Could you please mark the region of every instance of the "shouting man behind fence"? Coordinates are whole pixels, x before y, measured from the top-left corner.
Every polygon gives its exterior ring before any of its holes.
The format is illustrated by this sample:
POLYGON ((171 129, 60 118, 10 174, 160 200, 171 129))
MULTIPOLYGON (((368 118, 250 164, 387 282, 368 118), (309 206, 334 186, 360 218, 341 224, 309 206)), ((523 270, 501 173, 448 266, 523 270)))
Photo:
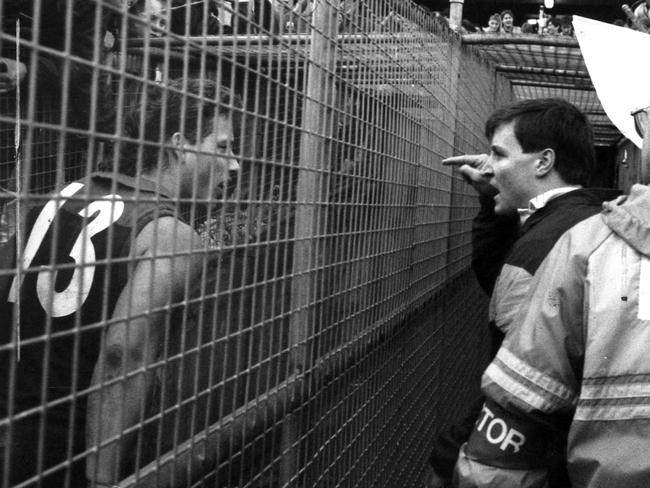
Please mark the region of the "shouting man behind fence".
POLYGON ((560 238, 539 268, 520 311, 496 356, 483 375, 481 388, 487 397, 481 415, 468 441, 461 450, 455 473, 458 488, 498 487, 503 488, 546 488, 552 466, 548 447, 553 441, 552 432, 559 431, 568 437, 567 466, 571 486, 583 488, 645 488, 650 486, 650 392, 648 386, 650 370, 650 186, 650 96, 638 94, 646 100, 633 114, 638 132, 643 139, 641 166, 642 184, 633 185, 629 195, 605 204, 602 212, 575 225, 560 238))
POLYGON ((143 104, 125 118, 126 135, 118 163, 119 173, 96 173, 68 185, 42 204, 30 209, 21 240, 11 239, 0 253, 0 427, 0 469, 12 484, 29 480, 41 486, 85 486, 87 477, 91 484, 115 484, 131 457, 134 437, 124 431, 139 423, 151 382, 151 365, 159 352, 169 312, 182 301, 188 284, 199 278, 203 265, 199 235, 183 217, 186 207, 209 203, 238 164, 232 152, 231 97, 227 90, 209 81, 189 81, 149 87, 143 104))
MULTIPOLYGON (((562 99, 538 99, 520 101, 497 110, 486 123, 486 134, 490 142, 490 154, 459 156, 445 160, 446 164, 458 165, 463 176, 478 191, 481 208, 473 223, 473 267, 483 288, 491 294, 489 327, 492 338, 492 354, 496 352, 523 302, 531 280, 546 255, 564 232, 578 222, 599 212, 603 201, 613 198, 620 192, 614 190, 587 188, 593 171, 595 160, 591 127, 585 115, 574 106, 562 99)), ((438 476, 437 485, 450 480, 461 444, 467 440, 481 411, 482 399, 469 409, 464 421, 438 436, 430 461, 438 476)), ((554 474, 551 485, 564 487, 564 473, 560 467, 554 474)), ((563 464, 561 449, 557 449, 558 464, 563 464)))

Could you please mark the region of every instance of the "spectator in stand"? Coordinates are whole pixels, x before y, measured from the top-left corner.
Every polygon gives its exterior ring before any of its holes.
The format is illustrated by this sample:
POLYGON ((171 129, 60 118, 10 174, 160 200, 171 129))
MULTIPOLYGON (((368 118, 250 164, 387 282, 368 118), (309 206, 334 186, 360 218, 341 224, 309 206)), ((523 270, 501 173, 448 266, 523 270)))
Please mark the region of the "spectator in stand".
POLYGON ((501 17, 498 13, 494 13, 496 14, 491 15, 488 22, 488 26, 482 30, 486 33, 501 33, 501 17))
POLYGON ((137 0, 131 8, 130 12, 138 16, 141 20, 132 24, 129 33, 129 37, 139 38, 143 38, 149 35, 153 37, 159 37, 163 35, 167 27, 167 15, 165 5, 162 0, 137 0))
POLYGON ((537 34, 538 30, 537 26, 528 22, 524 22, 521 27, 521 33, 524 34, 537 34))
POLYGON ((521 33, 521 28, 514 26, 514 15, 512 11, 508 9, 501 12, 501 32, 509 34, 517 34, 521 33))
POLYGON ((562 36, 573 37, 574 35, 574 30, 572 22, 572 17, 568 17, 564 18, 561 22, 560 27, 560 35, 562 36))
POLYGON ((635 5, 634 12, 635 16, 638 18, 650 19, 650 0, 643 0, 635 5))
POLYGON ((634 11, 627 4, 623 4, 621 8, 628 18, 632 28, 646 33, 650 33, 650 15, 649 11, 650 7, 650 0, 643 0, 639 3, 634 5, 634 11))
POLYGON ((549 35, 559 35, 560 33, 560 21, 555 17, 550 17, 547 21, 544 31, 544 34, 549 35))
POLYGON ((472 34, 475 33, 480 32, 479 28, 476 26, 470 21, 466 19, 462 20, 461 28, 461 32, 464 33, 468 33, 472 34))
MULTIPOLYGON (((167 4, 166 0, 137 0, 132 6, 130 12, 137 16, 138 20, 130 22, 128 31, 130 37, 138 38, 155 37, 163 37, 168 31, 169 24, 168 17, 167 4)), ((162 63, 158 62, 152 62, 150 68, 149 78, 159 82, 163 81, 162 63)), ((139 85, 139 81, 134 84, 139 85)))
MULTIPOLYGON (((0 123, 0 242, 5 242, 15 227, 16 217, 14 193, 19 183, 23 192, 46 193, 52 190, 58 181, 78 179, 85 170, 88 159, 94 162, 97 154, 87 157, 89 137, 82 132, 66 131, 37 126, 30 130, 25 123, 17 139, 14 118, 26 116, 30 98, 34 100, 33 122, 54 125, 65 124, 67 129, 86 131, 94 125, 95 134, 109 133, 113 132, 115 112, 108 74, 89 64, 95 60, 95 50, 99 51, 98 64, 108 65, 115 38, 108 28, 116 14, 108 7, 102 8, 100 3, 77 0, 54 0, 37 2, 17 0, 3 0, 2 5, 1 28, 3 33, 17 36, 20 46, 17 53, 15 42, 4 39, 0 43, 0 115, 5 118, 0 123), (16 172, 18 159, 24 161, 20 175, 16 172), (16 94, 19 87, 22 103, 18 104, 16 94), (65 94, 68 100, 65 107, 60 106, 65 94), (37 50, 31 45, 38 38, 37 50), (21 159, 30 154, 29 161, 21 159), (31 140, 29 149, 24 143, 31 140)), ((105 0, 105 5, 119 8, 117 0, 105 0)), ((99 143, 92 149, 98 153, 99 143)))
MULTIPOLYGON (((99 43, 100 63, 113 44, 107 38, 107 27, 114 14, 107 8, 97 14, 98 6, 94 2, 57 0, 40 2, 41 8, 35 10, 34 3, 17 0, 4 0, 1 21, 3 33, 18 35, 22 45, 18 53, 19 61, 13 68, 19 75, 22 96, 25 101, 32 95, 36 102, 35 113, 39 123, 60 124, 64 115, 59 102, 66 90, 69 101, 64 109, 67 126, 76 129, 87 130, 94 121, 97 132, 112 132, 114 120, 114 110, 105 75, 100 73, 97 92, 93 92, 93 68, 84 63, 69 61, 62 55, 64 50, 69 49, 72 56, 88 62, 93 61, 95 49, 99 43), (37 38, 39 46, 48 50, 35 52, 28 44, 37 38), (71 31, 66 32, 66 19, 70 10, 71 31), (97 110, 91 111, 93 97, 98 105, 97 110), (66 49, 66 37, 71 34, 70 47, 66 49), (96 15, 100 16, 97 32, 95 23, 96 15), (36 83, 31 85, 32 74, 36 83), (32 64, 32 57, 36 57, 36 62, 32 64)), ((53 140, 52 133, 44 129, 34 131, 32 149, 33 163, 38 163, 38 171, 33 168, 40 176, 31 178, 31 191, 46 192, 52 189, 55 183, 57 170, 64 166, 65 177, 74 175, 79 156, 86 148, 87 136, 68 133, 66 140, 66 157, 62 163, 57 162, 56 149, 45 150, 42 140, 53 140), (37 151, 48 153, 37 155, 37 151)), ((0 127, 0 186, 7 186, 14 178, 15 157, 13 139, 13 123, 1 122, 0 127)), ((4 40, 0 44, 2 57, 15 63, 17 56, 15 43, 4 40)), ((8 96, 1 115, 16 117, 15 98, 8 96)), ((117 1, 109 0, 108 5, 115 5, 117 1)), ((17 87, 14 82, 10 89, 17 87)))
POLYGON ((6 93, 15 90, 18 84, 22 82, 27 72, 27 69, 24 63, 18 62, 12 59, 6 58, 0 58, 0 93, 6 93))
MULTIPOLYGON (((311 27, 312 16, 317 6, 313 0, 276 0, 271 3, 273 10, 273 14, 276 19, 276 23, 280 26, 280 32, 289 34, 296 33, 305 33, 310 31, 311 27)), ((388 22, 392 22, 391 18, 388 22)))

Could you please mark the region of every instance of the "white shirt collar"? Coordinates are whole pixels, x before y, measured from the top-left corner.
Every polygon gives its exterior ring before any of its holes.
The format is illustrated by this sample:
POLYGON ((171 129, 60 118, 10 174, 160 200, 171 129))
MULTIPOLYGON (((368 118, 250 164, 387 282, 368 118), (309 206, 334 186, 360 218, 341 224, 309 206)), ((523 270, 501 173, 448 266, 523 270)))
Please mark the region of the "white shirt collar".
POLYGON ((522 224, 534 213, 542 208, 551 200, 574 190, 582 188, 579 184, 572 186, 568 186, 555 188, 538 195, 530 200, 527 208, 519 208, 518 213, 522 224))

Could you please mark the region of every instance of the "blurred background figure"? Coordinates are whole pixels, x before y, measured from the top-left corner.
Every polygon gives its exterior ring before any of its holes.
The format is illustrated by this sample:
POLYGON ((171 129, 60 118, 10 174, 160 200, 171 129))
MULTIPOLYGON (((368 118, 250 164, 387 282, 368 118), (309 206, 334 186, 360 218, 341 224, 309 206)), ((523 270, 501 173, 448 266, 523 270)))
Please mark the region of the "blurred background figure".
POLYGON ((494 13, 496 14, 491 15, 488 22, 488 26, 484 30, 485 33, 497 33, 501 32, 501 17, 498 13, 494 13))
POLYGON ((650 0, 642 0, 635 4, 634 13, 637 18, 644 19, 650 19, 650 0))
POLYGON ((17 86, 24 78, 27 73, 27 69, 24 63, 7 58, 0 58, 0 93, 5 93, 14 90, 17 86))
POLYGON ((340 33, 352 33, 361 30, 366 24, 366 19, 360 7, 358 0, 341 0, 337 16, 338 27, 340 33))
POLYGON ((545 28, 545 34, 550 35, 559 35, 560 33, 560 28, 561 22, 555 17, 551 17, 550 19, 549 17, 547 24, 545 28))
POLYGON ((501 31, 505 33, 512 34, 516 34, 521 33, 521 28, 514 26, 514 15, 512 11, 508 9, 501 12, 501 31))
POLYGON ((310 30, 311 19, 316 6, 314 0, 272 0, 271 5, 275 22, 279 27, 279 32, 288 34, 295 33, 306 33, 310 30))
POLYGON ((570 16, 565 18, 561 21, 560 28, 560 35, 565 36, 574 37, 574 30, 572 22, 572 17, 570 16))
POLYGON ((650 0, 643 0, 640 2, 636 3, 631 7, 627 4, 623 4, 621 7, 623 11, 626 15, 632 28, 641 32, 650 33, 650 0))
POLYGON ((528 22, 524 22, 521 27, 521 33, 524 34, 538 34, 538 27, 528 22))
POLYGON ((148 35, 154 37, 161 37, 165 32, 168 27, 166 3, 164 0, 137 0, 131 8, 132 13, 136 15, 141 21, 133 22, 129 31, 129 36, 136 38, 143 38, 148 35))
POLYGON ((463 19, 462 21, 461 28, 461 32, 464 33, 476 33, 481 31, 480 28, 475 25, 470 21, 467 19, 463 19))
MULTIPOLYGON (((32 1, 6 0, 2 2, 1 30, 4 34, 15 35, 17 43, 4 40, 0 44, 0 114, 5 118, 0 123, 0 244, 12 233, 15 223, 14 198, 18 183, 24 192, 47 193, 60 181, 77 179, 97 157, 100 137, 90 138, 82 132, 94 126, 96 134, 112 133, 114 125, 113 101, 107 74, 103 72, 94 77, 96 70, 89 63, 97 59, 101 65, 107 65, 115 39, 108 28, 115 13, 108 8, 100 9, 96 2, 53 0, 41 3, 37 10, 32 1), (34 122, 51 126, 63 124, 68 128, 77 130, 63 132, 43 126, 30 128, 19 122, 27 115, 28 107, 33 103, 34 122), (28 47, 31 41, 46 49, 37 51, 28 47), (69 62, 61 54, 67 48, 73 57, 69 62), (16 170, 18 160, 26 163, 18 175, 16 170), (64 98, 68 101, 63 108, 61 102, 64 98), (100 52, 95 59, 95 49, 100 52)), ((116 9, 121 8, 110 0, 104 2, 116 9)))

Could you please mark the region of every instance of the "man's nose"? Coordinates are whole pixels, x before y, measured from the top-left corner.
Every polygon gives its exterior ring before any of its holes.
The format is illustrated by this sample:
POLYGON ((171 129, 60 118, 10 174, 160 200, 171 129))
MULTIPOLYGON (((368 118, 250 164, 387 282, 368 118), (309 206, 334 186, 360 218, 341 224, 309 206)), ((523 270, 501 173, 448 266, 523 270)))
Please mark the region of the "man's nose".
POLYGON ((481 170, 481 175, 485 178, 490 178, 494 177, 494 172, 491 166, 487 165, 481 170))
POLYGON ((228 165, 227 167, 228 171, 239 171, 240 169, 240 165, 238 160, 235 156, 231 154, 228 158, 228 165))
POLYGON ((492 165, 492 157, 490 156, 487 161, 480 169, 481 175, 485 178, 492 178, 494 175, 494 171, 492 165))

